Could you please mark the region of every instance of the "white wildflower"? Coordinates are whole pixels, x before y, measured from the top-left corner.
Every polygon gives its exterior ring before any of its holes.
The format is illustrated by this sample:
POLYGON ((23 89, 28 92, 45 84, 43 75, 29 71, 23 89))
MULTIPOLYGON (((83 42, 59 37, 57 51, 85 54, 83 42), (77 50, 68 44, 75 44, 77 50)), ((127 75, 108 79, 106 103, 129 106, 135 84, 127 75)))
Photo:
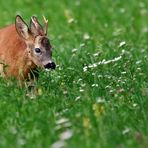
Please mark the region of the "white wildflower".
POLYGON ((108 91, 111 93, 112 93, 115 91, 113 90, 108 91))
POLYGON ((75 101, 78 101, 80 98, 80 96, 79 96, 75 98, 75 101))
POLYGON ((92 87, 96 86, 94 85, 96 84, 92 84, 92 87))
POLYGON ((92 55, 95 57, 98 56, 100 53, 101 52, 98 52, 92 55))
POLYGON ((123 47, 126 43, 127 42, 124 41, 120 42, 119 47, 123 47))
POLYGON ((98 78, 102 78, 103 76, 102 75, 98 75, 98 78))
POLYGON ((92 84, 92 87, 98 87, 98 84, 92 84))
POLYGON ((63 90, 63 93, 64 95, 69 93, 65 90, 64 92, 63 90))
POLYGON ((93 65, 90 65, 87 67, 92 68, 93 68, 93 65))
POLYGON ((84 68, 83 66, 83 71, 86 72, 88 67, 86 65, 84 68))
POLYGON ((83 81, 82 80, 82 78, 79 78, 77 82, 83 81))
POLYGON ((69 18, 68 21, 69 25, 70 24, 74 22, 74 18, 69 18))
POLYGON ((97 65, 95 62, 93 65, 94 68, 98 66, 97 65))
POLYGON ((102 64, 102 63, 101 61, 96 64, 100 65, 102 64))
POLYGON ((120 73, 122 74, 126 74, 128 72, 124 71, 122 72, 120 73))
POLYGON ((134 102, 133 107, 136 107, 138 105, 135 103, 134 102))
POLYGON ((96 84, 96 87, 98 87, 98 84, 96 84))
POLYGON ((136 63, 137 65, 141 63, 143 61, 140 60, 138 61, 136 61, 136 63))
POLYGON ((122 132, 123 136, 124 135, 130 132, 130 129, 129 128, 125 128, 122 132))
POLYGON ((86 40, 89 40, 90 38, 89 34, 87 33, 85 33, 83 37, 85 41, 86 40))
POLYGON ((80 88, 80 92, 84 92, 84 89, 80 88))
POLYGON ((104 63, 104 65, 108 64, 112 62, 112 60, 110 60, 102 62, 104 63))
POLYGON ((114 62, 119 61, 122 57, 123 56, 120 56, 115 58, 111 61, 114 62))
POLYGON ((99 96, 96 100, 97 103, 105 103, 105 99, 104 99, 100 97, 99 96))
POLYGON ((64 132, 60 134, 59 138, 62 140, 66 140, 71 138, 73 134, 74 133, 70 130, 68 130, 64 131, 64 132))
POLYGON ((136 69, 140 71, 142 69, 139 67, 136 69))
POLYGON ((66 147, 66 145, 65 141, 61 140, 60 140, 58 141, 57 141, 51 145, 51 148, 62 148, 66 147))
POLYGON ((69 122, 65 122, 67 123, 57 125, 55 128, 56 131, 64 128, 68 128, 72 126, 73 125, 69 122))
POLYGON ((69 121, 70 120, 66 118, 62 118, 58 120, 57 119, 56 124, 62 124, 69 121))
POLYGON ((77 48, 73 48, 72 51, 73 53, 77 52, 78 49, 77 48))
POLYGON ((80 47, 84 47, 85 45, 85 43, 81 43, 80 46, 80 47))
POLYGON ((81 83, 81 87, 85 87, 86 85, 86 83, 82 84, 81 83))
POLYGON ((112 88, 110 87, 112 86, 108 85, 104 88, 112 88))

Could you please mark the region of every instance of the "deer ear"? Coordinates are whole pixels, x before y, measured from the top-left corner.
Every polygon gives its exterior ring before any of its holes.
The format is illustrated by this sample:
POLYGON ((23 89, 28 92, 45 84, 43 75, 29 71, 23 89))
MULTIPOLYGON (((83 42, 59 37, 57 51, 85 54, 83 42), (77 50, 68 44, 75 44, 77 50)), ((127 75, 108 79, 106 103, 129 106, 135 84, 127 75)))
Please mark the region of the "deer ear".
POLYGON ((30 31, 28 26, 27 25, 21 17, 22 16, 17 15, 15 21, 15 25, 17 32, 21 38, 25 39, 25 40, 29 39, 30 35, 30 31))
POLYGON ((40 35, 44 36, 42 35, 44 35, 44 31, 41 25, 38 21, 36 17, 34 16, 31 17, 30 25, 31 31, 35 36, 40 35))

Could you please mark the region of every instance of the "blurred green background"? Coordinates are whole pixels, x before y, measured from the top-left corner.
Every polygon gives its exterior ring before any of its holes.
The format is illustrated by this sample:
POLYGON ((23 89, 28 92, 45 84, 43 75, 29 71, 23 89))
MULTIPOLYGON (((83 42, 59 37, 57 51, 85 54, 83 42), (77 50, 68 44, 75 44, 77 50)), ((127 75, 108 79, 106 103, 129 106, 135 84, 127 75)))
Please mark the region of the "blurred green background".
POLYGON ((148 0, 131 0, 127 1, 121 0, 61 0, 32 1, 28 0, 23 1, 19 0, 8 1, 0 0, 0 26, 2 27, 14 23, 15 17, 19 13, 29 25, 31 15, 36 15, 43 25, 42 15, 45 15, 49 22, 48 34, 54 48, 53 53, 53 57, 57 64, 57 70, 48 73, 41 69, 39 79, 35 84, 36 91, 31 92, 25 87, 19 87, 16 80, 5 80, 0 77, 0 147, 14 147, 18 148, 23 147, 39 148, 44 147, 58 148, 63 147, 73 148, 77 147, 84 148, 116 148, 144 148, 148 146, 148 96, 148 7, 148 0), (32 93, 29 97, 27 93, 32 93))

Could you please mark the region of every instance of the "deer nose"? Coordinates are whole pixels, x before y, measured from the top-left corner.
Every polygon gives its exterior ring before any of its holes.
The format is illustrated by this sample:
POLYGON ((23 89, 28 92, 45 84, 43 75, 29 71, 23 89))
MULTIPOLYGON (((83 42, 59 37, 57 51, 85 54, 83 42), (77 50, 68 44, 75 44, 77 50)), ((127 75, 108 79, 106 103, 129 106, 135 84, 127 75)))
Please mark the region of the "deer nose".
POLYGON ((54 62, 50 62, 52 63, 49 63, 45 65, 44 64, 44 68, 51 69, 55 69, 56 68, 56 64, 54 62))

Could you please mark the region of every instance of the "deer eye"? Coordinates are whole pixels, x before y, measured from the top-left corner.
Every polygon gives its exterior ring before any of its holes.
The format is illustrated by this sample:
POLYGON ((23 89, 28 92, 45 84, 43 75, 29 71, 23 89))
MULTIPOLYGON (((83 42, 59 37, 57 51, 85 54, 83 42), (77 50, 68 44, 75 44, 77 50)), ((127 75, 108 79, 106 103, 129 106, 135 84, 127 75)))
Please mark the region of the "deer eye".
POLYGON ((40 48, 35 48, 35 52, 37 53, 41 53, 41 52, 40 48))

